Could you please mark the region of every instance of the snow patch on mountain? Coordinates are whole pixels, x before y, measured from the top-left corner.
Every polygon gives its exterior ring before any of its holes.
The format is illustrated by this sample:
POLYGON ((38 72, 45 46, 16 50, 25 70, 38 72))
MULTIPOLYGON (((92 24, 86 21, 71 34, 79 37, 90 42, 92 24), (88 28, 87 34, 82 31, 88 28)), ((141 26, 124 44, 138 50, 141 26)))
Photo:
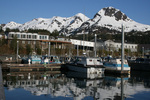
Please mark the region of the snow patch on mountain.
POLYGON ((116 9, 112 7, 109 7, 101 9, 98 13, 96 13, 94 17, 92 17, 94 18, 84 23, 88 23, 89 25, 90 26, 105 27, 109 29, 118 30, 116 31, 121 31, 121 29, 122 23, 125 27, 125 32, 129 32, 133 30, 138 31, 146 31, 150 30, 150 25, 146 25, 138 23, 134 21, 128 17, 118 9, 116 9))

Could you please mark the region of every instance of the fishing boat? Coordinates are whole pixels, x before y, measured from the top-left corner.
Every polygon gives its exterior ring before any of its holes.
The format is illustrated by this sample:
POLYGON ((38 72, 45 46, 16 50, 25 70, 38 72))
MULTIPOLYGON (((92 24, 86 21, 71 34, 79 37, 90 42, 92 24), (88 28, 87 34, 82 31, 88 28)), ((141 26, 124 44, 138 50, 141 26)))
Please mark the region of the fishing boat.
POLYGON ((148 58, 137 58, 134 60, 129 61, 129 65, 131 66, 131 70, 139 70, 146 71, 150 71, 150 58, 146 57, 148 58))
POLYGON ((41 60, 41 56, 37 55, 30 55, 32 56, 24 57, 22 58, 21 63, 24 64, 40 64, 41 60))
MULTIPOLYGON (((121 59, 119 58, 112 58, 107 61, 103 62, 104 66, 106 71, 121 71, 121 59)), ((129 67, 128 63, 126 59, 124 59, 123 70, 126 71, 130 71, 130 65, 129 67)))
POLYGON ((51 55, 50 56, 44 55, 46 56, 42 56, 41 60, 41 64, 60 64, 61 63, 58 57, 59 56, 51 55))
POLYGON ((67 68, 72 71, 80 72, 91 73, 103 73, 105 69, 102 62, 101 58, 92 57, 94 58, 88 57, 74 57, 76 58, 72 58, 74 59, 69 62, 71 63, 66 63, 67 68))

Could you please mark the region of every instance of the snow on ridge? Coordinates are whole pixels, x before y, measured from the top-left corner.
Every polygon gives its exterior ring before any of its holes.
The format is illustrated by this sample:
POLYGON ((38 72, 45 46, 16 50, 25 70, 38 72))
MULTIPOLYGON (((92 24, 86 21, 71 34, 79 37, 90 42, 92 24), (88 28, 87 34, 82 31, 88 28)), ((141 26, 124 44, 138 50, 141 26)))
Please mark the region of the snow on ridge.
POLYGON ((91 19, 86 16, 85 15, 81 13, 77 13, 77 14, 71 17, 64 17, 54 16, 51 18, 36 18, 23 24, 19 24, 14 22, 13 21, 6 24, 3 28, 3 30, 6 30, 6 28, 14 29, 17 28, 21 31, 27 30, 30 29, 44 29, 49 31, 52 32, 56 29, 56 30, 60 31, 64 29, 64 28, 68 30, 68 32, 72 32, 79 28, 83 29, 82 28, 82 26, 91 26, 105 27, 109 29, 113 29, 119 31, 121 31, 121 25, 124 24, 125 28, 125 32, 129 32, 133 30, 140 31, 146 31, 150 30, 150 25, 147 25, 136 22, 135 21, 131 19, 118 9, 117 9, 113 7, 106 7, 104 8, 103 8, 95 14, 95 16, 91 19))
POLYGON ((24 23, 20 28, 20 30, 36 29, 45 29, 51 32, 55 31, 53 30, 57 30, 59 31, 65 27, 66 28, 71 31, 79 27, 80 27, 80 25, 84 22, 82 22, 85 18, 85 21, 89 19, 89 18, 84 15, 85 14, 79 13, 74 16, 66 18, 66 17, 53 16, 52 18, 38 18, 34 19, 31 21, 24 23))
POLYGON ((89 18, 83 14, 81 13, 79 13, 74 16, 77 16, 81 18, 85 21, 89 20, 89 18))
POLYGON ((12 21, 8 23, 2 28, 5 32, 6 28, 12 29, 15 29, 22 25, 22 24, 17 23, 13 21, 12 21))

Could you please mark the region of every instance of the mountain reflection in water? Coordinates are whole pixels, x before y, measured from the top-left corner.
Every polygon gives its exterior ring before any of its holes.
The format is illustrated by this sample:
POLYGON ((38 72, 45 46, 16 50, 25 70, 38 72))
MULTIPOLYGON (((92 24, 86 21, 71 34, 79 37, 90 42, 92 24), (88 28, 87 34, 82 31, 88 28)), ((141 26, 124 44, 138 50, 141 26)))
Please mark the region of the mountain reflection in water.
POLYGON ((29 100, 33 100, 38 98, 44 100, 53 99, 57 100, 57 99, 61 100, 65 100, 69 99, 74 100, 125 100, 123 99, 130 100, 134 99, 139 100, 143 98, 145 99, 143 100, 149 100, 150 98, 147 94, 147 96, 143 95, 138 95, 141 93, 150 93, 150 77, 149 72, 145 73, 146 72, 131 72, 131 76, 126 76, 118 77, 109 75, 99 74, 88 74, 84 73, 73 72, 69 72, 71 71, 63 73, 59 72, 57 73, 47 72, 21 73, 18 72, 14 73, 3 73, 3 81, 5 90, 5 94, 6 100, 9 100, 10 97, 12 100, 16 100, 19 98, 18 100, 24 100, 27 99, 26 97, 20 97, 21 95, 19 94, 23 93, 28 92, 30 93, 26 94, 29 100), (16 96, 11 95, 12 93, 13 95, 15 91, 20 91, 18 92, 17 92, 16 96), (44 99, 43 96, 48 96, 44 99), (141 98, 138 97, 141 96, 141 98))

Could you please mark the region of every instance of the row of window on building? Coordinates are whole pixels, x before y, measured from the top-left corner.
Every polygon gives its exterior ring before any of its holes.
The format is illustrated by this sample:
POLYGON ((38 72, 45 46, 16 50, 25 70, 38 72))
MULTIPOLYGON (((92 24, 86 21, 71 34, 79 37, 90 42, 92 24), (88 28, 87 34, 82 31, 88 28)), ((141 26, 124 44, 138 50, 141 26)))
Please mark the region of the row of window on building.
POLYGON ((14 39, 12 38, 17 37, 19 39, 24 39, 37 40, 48 40, 49 38, 49 36, 47 35, 40 35, 36 33, 25 33, 15 32, 11 32, 8 34, 9 35, 5 37, 9 39, 14 39))
MULTIPOLYGON (((17 37, 17 39, 26 40, 49 40, 49 36, 47 35, 40 35, 36 33, 26 33, 14 32, 10 32, 6 37, 6 38, 10 39, 14 39, 12 38, 17 37)), ((102 43, 99 44, 101 44, 100 48, 102 46, 107 49, 111 49, 116 50, 118 51, 121 47, 121 43, 117 43, 113 41, 109 40, 106 41, 102 43)), ((73 45, 86 46, 95 48, 94 47, 94 42, 86 41, 84 41, 72 39, 69 41, 72 42, 73 45)), ((125 47, 127 49, 131 49, 131 51, 137 51, 137 46, 139 45, 135 44, 127 44, 126 42, 125 47)), ((22 41, 23 45, 25 42, 26 41, 22 41)), ((30 44, 30 41, 28 41, 28 44, 30 44)), ((34 44, 36 44, 35 42, 34 44)))

